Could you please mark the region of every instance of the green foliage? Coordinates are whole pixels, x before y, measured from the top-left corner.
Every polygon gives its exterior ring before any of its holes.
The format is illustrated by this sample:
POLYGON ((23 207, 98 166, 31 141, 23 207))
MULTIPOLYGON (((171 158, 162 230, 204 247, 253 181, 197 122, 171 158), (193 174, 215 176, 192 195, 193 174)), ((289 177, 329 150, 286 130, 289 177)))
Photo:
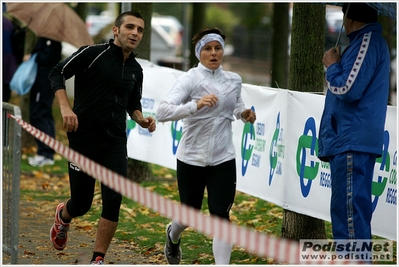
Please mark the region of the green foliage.
MULTIPOLYGON (((170 3, 158 2, 154 2, 153 5, 153 12, 158 14, 161 15, 170 15, 176 17, 182 24, 183 20, 183 3, 179 3, 179 2, 170 3)), ((184 4, 188 4, 186 3, 184 3, 184 4)))
POLYGON ((231 10, 225 9, 222 8, 215 4, 210 4, 212 5, 209 5, 206 11, 206 19, 205 26, 208 27, 216 27, 220 29, 226 34, 227 38, 227 42, 231 41, 232 34, 234 27, 238 25, 239 21, 239 19, 231 10))
POLYGON ((263 23, 263 18, 271 16, 272 4, 270 3, 253 3, 247 2, 249 3, 231 3, 228 8, 237 16, 240 18, 240 24, 248 28, 248 29, 252 29, 259 28, 263 23))
MULTIPOLYGON (((210 3, 206 5, 206 15, 204 25, 207 27, 217 27, 223 30, 227 37, 232 36, 233 29, 238 25, 241 25, 249 29, 253 29, 266 26, 265 18, 270 18, 272 14, 272 3, 249 3, 245 2, 237 3, 210 3)), ((183 14, 184 10, 183 5, 187 5, 188 14, 188 18, 191 24, 193 4, 189 3, 172 2, 168 3, 160 2, 154 2, 152 6, 152 11, 161 15, 170 15, 176 17, 183 25, 183 14)), ((88 3, 89 8, 88 12, 92 14, 98 14, 102 11, 107 9, 107 3, 96 3, 88 3)))
POLYGON ((109 5, 105 2, 89 2, 89 13, 97 15, 101 13, 102 11, 107 10, 107 5, 109 5))

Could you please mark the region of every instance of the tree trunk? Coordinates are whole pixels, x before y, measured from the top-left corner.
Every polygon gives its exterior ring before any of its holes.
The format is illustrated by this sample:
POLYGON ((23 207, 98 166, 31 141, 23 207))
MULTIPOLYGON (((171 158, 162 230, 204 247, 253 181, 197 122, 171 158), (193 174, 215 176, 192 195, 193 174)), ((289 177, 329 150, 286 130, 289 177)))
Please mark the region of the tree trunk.
POLYGON ((290 69, 289 82, 289 89, 304 92, 323 92, 324 80, 324 69, 322 59, 324 54, 325 18, 325 4, 303 3, 293 3, 293 11, 291 45, 290 69))
MULTIPOLYGON (((193 3, 192 14, 191 33, 191 37, 192 37, 201 30, 206 26, 204 24, 206 12, 206 3, 193 3)), ((195 53, 195 48, 194 44, 192 44, 191 40, 192 38, 190 40, 190 66, 192 67, 198 63, 200 61, 196 58, 195 53)))
POLYGON ((290 29, 289 20, 289 3, 274 3, 273 8, 273 29, 272 56, 271 86, 277 88, 288 88, 288 69, 289 64, 288 45, 288 41, 290 29))
POLYGON ((128 167, 127 178, 132 181, 139 183, 143 181, 150 181, 153 177, 151 167, 149 163, 136 160, 129 158, 128 161, 128 167))
POLYGON ((74 8, 75 11, 82 20, 85 21, 88 13, 88 9, 89 3, 76 3, 76 6, 74 8))
MULTIPOLYGON (((289 89, 304 92, 322 92, 324 81, 324 71, 322 63, 322 59, 324 52, 325 9, 325 4, 321 4, 293 3, 293 10, 290 68, 289 85, 289 89)), ((325 239, 326 237, 324 220, 322 220, 284 209, 282 228, 282 237, 295 240, 304 239, 325 239)))
MULTIPOLYGON (((138 47, 134 52, 136 53, 138 58, 150 60, 151 44, 151 29, 152 7, 153 3, 131 3, 131 10, 137 11, 143 16, 145 24, 145 28, 143 38, 140 43, 138 47)), ((137 182, 148 180, 152 178, 151 166, 149 163, 143 162, 129 158, 128 161, 128 179, 137 182)), ((145 90, 145 88, 142 89, 145 90)))
POLYGON ((281 234, 282 232, 282 237, 298 241, 301 239, 326 239, 325 224, 323 220, 318 219, 291 211, 287 210, 284 210, 283 215, 282 227, 281 234))
POLYGON ((151 44, 151 29, 152 7, 153 3, 132 3, 131 6, 131 10, 137 11, 143 16, 145 24, 145 28, 143 37, 139 45, 135 50, 134 52, 136 53, 138 58, 150 60, 151 44))

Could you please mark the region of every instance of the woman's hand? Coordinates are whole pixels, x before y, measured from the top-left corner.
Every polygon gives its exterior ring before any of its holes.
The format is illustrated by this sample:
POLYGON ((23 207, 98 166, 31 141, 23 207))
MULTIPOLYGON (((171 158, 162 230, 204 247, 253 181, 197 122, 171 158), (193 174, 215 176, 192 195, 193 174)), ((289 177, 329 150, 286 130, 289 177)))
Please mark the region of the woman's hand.
POLYGON ((245 110, 241 113, 241 117, 247 122, 250 122, 251 124, 255 124, 254 123, 256 119, 256 113, 251 109, 247 109, 245 110))
POLYGON ((209 94, 211 95, 206 95, 199 100, 197 102, 197 110, 200 110, 202 107, 207 106, 211 107, 215 106, 218 100, 218 98, 213 94, 209 94))

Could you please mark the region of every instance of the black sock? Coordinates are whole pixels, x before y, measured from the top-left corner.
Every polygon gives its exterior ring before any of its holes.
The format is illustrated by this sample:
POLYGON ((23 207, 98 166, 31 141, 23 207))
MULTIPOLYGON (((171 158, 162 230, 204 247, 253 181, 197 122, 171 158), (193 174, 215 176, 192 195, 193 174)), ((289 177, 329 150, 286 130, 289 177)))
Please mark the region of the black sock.
POLYGON ((62 209, 59 213, 60 219, 61 217, 62 222, 66 223, 70 223, 72 221, 70 220, 65 220, 62 216, 62 209))
POLYGON ((95 261, 98 256, 102 257, 104 260, 105 254, 103 253, 97 252, 93 252, 93 256, 91 261, 95 261))

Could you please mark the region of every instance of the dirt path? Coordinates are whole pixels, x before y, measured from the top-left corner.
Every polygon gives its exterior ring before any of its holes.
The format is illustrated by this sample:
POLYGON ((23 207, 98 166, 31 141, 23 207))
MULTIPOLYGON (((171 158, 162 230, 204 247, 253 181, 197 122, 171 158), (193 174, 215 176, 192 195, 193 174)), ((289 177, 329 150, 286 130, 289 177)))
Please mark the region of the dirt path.
MULTIPOLYGON (((53 248, 50 241, 49 234, 50 228, 53 222, 54 214, 54 209, 58 203, 57 201, 31 199, 21 196, 20 205, 19 232, 18 265, 60 265, 89 264, 92 255, 92 251, 94 244, 96 227, 87 222, 77 219, 72 223, 68 235, 68 243, 66 248, 62 251, 58 251, 53 248)), ((149 251, 144 255, 138 252, 136 244, 113 239, 105 259, 107 264, 129 265, 160 264, 167 264, 162 253, 162 244, 156 244, 153 251, 149 251)), ((55 187, 62 182, 63 178, 35 177, 21 176, 21 188, 30 188, 48 186, 55 187)), ((2 264, 10 265, 11 261, 11 257, 3 252, 2 264)))

